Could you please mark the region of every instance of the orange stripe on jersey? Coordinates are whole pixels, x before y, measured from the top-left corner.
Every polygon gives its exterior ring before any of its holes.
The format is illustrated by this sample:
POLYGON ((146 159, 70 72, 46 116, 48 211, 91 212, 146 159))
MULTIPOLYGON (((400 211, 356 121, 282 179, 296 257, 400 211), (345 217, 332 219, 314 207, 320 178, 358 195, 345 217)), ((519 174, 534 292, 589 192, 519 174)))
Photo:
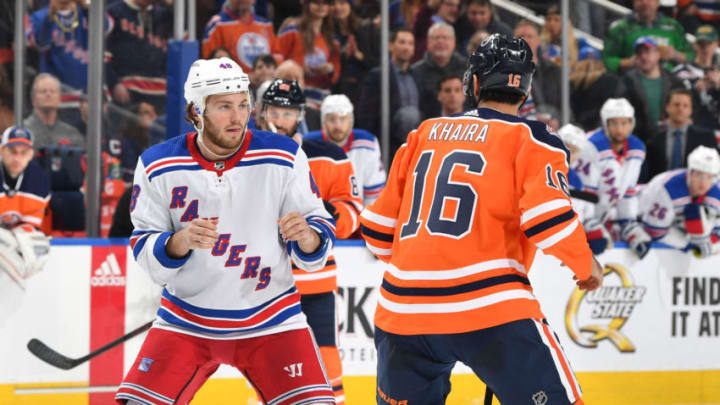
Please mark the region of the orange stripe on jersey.
POLYGON ((3 222, 10 226, 14 226, 21 223, 25 223, 30 224, 36 227, 40 227, 47 207, 49 202, 49 196, 43 198, 34 194, 23 192, 16 192, 12 197, 4 192, 0 192, 0 210, 3 222))
POLYGON ((374 203, 361 214, 361 228, 368 248, 380 258, 389 262, 383 281, 375 322, 382 329, 399 334, 428 333, 455 333, 480 329, 516 320, 537 317, 541 313, 526 276, 538 247, 559 258, 582 279, 590 275, 591 255, 583 230, 571 208, 567 183, 567 152, 559 138, 548 133, 543 124, 522 120, 487 109, 478 109, 479 116, 446 117, 428 120, 408 135, 407 143, 399 149, 393 161, 386 187, 374 203))
POLYGON ((321 270, 313 272, 308 272, 300 269, 293 263, 292 268, 296 286, 300 295, 311 294, 316 294, 337 290, 337 267, 334 256, 330 255, 327 260, 325 267, 321 270))

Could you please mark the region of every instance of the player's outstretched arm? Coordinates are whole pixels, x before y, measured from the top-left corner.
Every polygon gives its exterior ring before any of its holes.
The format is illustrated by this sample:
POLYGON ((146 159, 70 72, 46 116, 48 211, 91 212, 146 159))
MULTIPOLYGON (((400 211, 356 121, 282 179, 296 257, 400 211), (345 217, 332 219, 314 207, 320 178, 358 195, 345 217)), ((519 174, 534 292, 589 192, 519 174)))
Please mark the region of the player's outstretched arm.
POLYGON ((592 266, 591 273, 590 277, 584 280, 578 280, 576 284, 580 289, 590 291, 594 290, 598 288, 602 285, 603 279, 603 268, 595 257, 593 255, 592 260, 592 266))

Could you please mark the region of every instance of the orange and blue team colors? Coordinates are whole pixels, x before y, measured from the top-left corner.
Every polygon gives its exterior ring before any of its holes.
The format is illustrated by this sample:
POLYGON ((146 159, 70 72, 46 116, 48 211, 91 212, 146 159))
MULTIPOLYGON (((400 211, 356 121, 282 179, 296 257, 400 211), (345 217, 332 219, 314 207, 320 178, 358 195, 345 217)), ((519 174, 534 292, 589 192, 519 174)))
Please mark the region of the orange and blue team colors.
POLYGON ((331 74, 322 76, 307 77, 305 81, 307 87, 326 89, 338 81, 341 71, 341 65, 340 54, 337 50, 340 47, 336 40, 333 44, 328 44, 322 35, 315 35, 314 49, 310 53, 305 49, 301 35, 298 29, 297 25, 292 24, 285 27, 280 31, 276 39, 273 53, 280 56, 283 60, 292 59, 302 67, 316 67, 326 63, 332 63, 334 69, 331 74), (331 46, 337 49, 333 53, 331 46))
MULTIPOLYGON (((302 146, 303 150, 307 155, 316 193, 325 201, 329 202, 336 209, 335 228, 337 238, 347 238, 359 228, 359 215, 362 210, 362 202, 352 164, 343 151, 337 145, 318 140, 304 140, 302 146)), ((328 257, 327 263, 322 270, 309 273, 299 269, 293 264, 293 270, 297 288, 301 295, 308 294, 315 294, 334 291, 337 289, 337 267, 333 255, 328 257)))
POLYGON ((263 54, 270 54, 274 45, 275 36, 271 22, 251 13, 248 17, 238 18, 226 4, 220 12, 211 18, 206 27, 202 44, 202 56, 207 59, 213 51, 219 48, 223 48, 232 54, 233 59, 240 64, 244 72, 251 72, 254 59, 263 54))
POLYGON ((491 327, 521 319, 544 318, 528 280, 528 273, 538 248, 558 258, 582 281, 590 276, 592 256, 581 224, 571 206, 567 181, 569 154, 558 137, 548 132, 544 124, 481 108, 461 115, 427 120, 408 135, 407 143, 399 149, 394 159, 386 187, 374 204, 365 208, 361 216, 361 228, 368 247, 376 256, 388 263, 381 286, 374 323, 384 331, 401 335, 462 333, 491 327))
MULTIPOLYGON (((36 161, 32 160, 17 180, 16 184, 12 188, 7 184, 7 180, 3 179, 0 191, 0 226, 9 229, 22 225, 30 225, 39 230, 49 204, 50 194, 50 185, 48 176, 45 171, 36 161)), ((6 175, 2 170, 2 176, 6 175)))

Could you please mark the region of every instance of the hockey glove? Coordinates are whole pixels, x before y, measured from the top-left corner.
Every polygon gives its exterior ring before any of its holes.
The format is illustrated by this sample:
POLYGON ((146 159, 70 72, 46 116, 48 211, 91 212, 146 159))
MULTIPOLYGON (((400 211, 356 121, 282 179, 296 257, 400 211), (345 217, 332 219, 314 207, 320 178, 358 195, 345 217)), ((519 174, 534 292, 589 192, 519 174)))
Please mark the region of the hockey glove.
POLYGON ((337 212, 337 210, 333 204, 323 199, 323 203, 326 210, 333 218, 333 219, 337 220, 339 215, 337 212))
POLYGON ((22 288, 25 289, 25 263, 18 250, 18 245, 15 237, 12 232, 0 227, 0 270, 4 271, 6 274, 22 288))
POLYGON ((17 241, 19 251, 25 263, 25 278, 28 278, 42 270, 49 257, 50 243, 50 238, 41 232, 29 226, 21 226, 13 229, 13 233, 17 241))
POLYGON ((628 243, 629 247, 638 255, 641 260, 649 251, 652 239, 644 229, 642 225, 636 221, 629 221, 623 228, 621 232, 621 236, 624 241, 628 243))
POLYGON ((590 219, 584 222, 584 226, 588 243, 594 255, 598 255, 602 253, 607 249, 611 248, 613 244, 612 237, 599 219, 590 219))
POLYGON ((693 253, 697 258, 703 258, 720 253, 720 242, 713 243, 712 236, 702 237, 689 235, 689 243, 688 247, 693 253))

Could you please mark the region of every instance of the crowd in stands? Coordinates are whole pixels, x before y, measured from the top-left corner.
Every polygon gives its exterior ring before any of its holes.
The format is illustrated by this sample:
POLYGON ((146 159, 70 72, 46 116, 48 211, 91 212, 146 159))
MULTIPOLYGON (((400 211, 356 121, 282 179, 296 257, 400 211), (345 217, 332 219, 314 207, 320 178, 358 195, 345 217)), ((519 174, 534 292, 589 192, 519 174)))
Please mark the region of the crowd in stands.
MULTIPOLYGON (((570 122, 589 135, 598 129, 610 131, 600 112, 609 99, 626 99, 633 108, 632 131, 645 155, 636 175, 640 185, 649 182, 656 174, 685 167, 689 155, 700 145, 715 149, 720 138, 720 57, 717 49, 720 24, 720 0, 677 0, 675 7, 661 6, 659 0, 615 0, 632 11, 620 18, 585 0, 572 1, 568 32, 571 100, 570 122), (602 47, 593 47, 579 31, 602 38, 602 47), (686 33, 694 34, 694 43, 688 41, 686 33)), ((257 101, 268 79, 297 80, 307 100, 299 130, 303 134, 326 130, 320 107, 329 95, 344 94, 354 108, 354 126, 365 134, 380 135, 380 6, 378 0, 198 0, 197 24, 202 58, 230 57, 249 73, 257 101)), ((542 27, 501 10, 490 0, 394 0, 390 2, 390 149, 381 153, 392 156, 410 131, 425 119, 464 111, 463 73, 469 56, 484 38, 496 33, 524 38, 532 48, 535 65, 531 94, 519 111, 520 117, 542 121, 555 131, 559 130, 561 113, 562 18, 557 1, 515 0, 544 18, 542 27)), ((27 114, 22 123, 12 123, 13 5, 0 6, 8 12, 0 12, 0 131, 15 124, 32 134, 34 150, 49 173, 66 165, 48 156, 69 156, 62 148, 85 148, 87 132, 88 9, 85 0, 29 0, 25 31, 28 49, 27 114)), ((106 235, 117 199, 131 182, 137 158, 146 148, 166 138, 163 122, 166 108, 166 60, 173 29, 172 0, 107 0, 104 117, 102 139, 104 163, 105 194, 106 235)), ((82 197, 82 180, 71 189, 82 197)), ((621 146, 613 152, 620 157, 630 149, 621 146)), ((53 193, 64 190, 52 183, 53 193)), ((263 117, 254 115, 255 124, 263 117)), ((85 169, 82 157, 77 162, 85 169)))

